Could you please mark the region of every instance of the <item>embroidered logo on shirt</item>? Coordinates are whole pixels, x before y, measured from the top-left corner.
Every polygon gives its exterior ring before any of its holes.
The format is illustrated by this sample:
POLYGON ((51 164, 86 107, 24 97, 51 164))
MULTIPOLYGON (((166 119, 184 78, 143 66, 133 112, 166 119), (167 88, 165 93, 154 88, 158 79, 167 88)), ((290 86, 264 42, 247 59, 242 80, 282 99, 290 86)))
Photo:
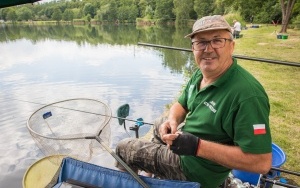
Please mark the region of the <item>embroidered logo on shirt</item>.
POLYGON ((204 104, 205 105, 214 113, 215 113, 218 111, 213 107, 217 104, 213 101, 210 101, 209 103, 205 101, 204 104))
POLYGON ((266 134, 265 124, 254 124, 253 127, 254 131, 254 135, 257 135, 266 134))

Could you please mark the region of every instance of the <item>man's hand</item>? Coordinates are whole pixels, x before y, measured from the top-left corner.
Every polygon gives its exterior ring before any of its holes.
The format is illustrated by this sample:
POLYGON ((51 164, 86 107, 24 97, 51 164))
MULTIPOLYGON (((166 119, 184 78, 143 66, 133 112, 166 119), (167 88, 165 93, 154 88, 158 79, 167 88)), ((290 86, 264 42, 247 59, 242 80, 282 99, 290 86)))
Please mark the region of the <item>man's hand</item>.
POLYGON ((164 136, 164 135, 171 134, 176 134, 174 133, 178 130, 177 129, 178 124, 174 121, 166 120, 168 121, 166 121, 162 124, 161 125, 159 129, 159 133, 162 140, 166 143, 167 143, 167 141, 164 136))
POLYGON ((198 145, 200 141, 201 140, 197 137, 189 133, 185 132, 184 132, 180 134, 179 134, 176 139, 173 140, 172 145, 170 145, 170 149, 175 153, 179 155, 196 155, 197 153, 198 145))

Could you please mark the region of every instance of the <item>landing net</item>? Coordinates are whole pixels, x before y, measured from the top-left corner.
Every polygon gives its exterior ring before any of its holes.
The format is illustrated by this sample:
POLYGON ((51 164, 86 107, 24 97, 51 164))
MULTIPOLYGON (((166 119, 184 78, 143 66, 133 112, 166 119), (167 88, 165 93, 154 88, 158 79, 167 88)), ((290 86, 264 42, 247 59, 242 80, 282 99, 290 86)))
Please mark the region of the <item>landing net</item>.
POLYGON ((27 122, 27 127, 32 137, 37 145, 46 156, 51 155, 65 155, 85 161, 89 161, 92 157, 100 154, 103 150, 103 149, 96 139, 90 139, 90 137, 99 136, 103 142, 108 145, 110 144, 110 128, 109 123, 112 116, 110 108, 104 103, 100 101, 91 99, 79 98, 81 99, 70 99, 50 104, 43 107, 34 112, 29 118, 27 122))

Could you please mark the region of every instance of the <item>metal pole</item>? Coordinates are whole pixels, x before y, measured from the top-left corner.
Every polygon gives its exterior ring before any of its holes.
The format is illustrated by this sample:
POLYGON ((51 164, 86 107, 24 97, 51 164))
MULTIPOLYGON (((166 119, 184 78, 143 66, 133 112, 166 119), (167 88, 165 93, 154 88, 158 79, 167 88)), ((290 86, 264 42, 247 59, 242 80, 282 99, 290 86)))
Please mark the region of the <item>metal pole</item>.
POLYGON ((300 188, 297 186, 292 185, 279 182, 272 179, 264 178, 266 177, 261 177, 261 180, 265 182, 271 183, 271 184, 283 186, 289 188, 300 188))
MULTIPOLYGON (((284 65, 299 67, 300 67, 300 62, 294 62, 282 61, 269 59, 261 58, 252 57, 240 55, 234 55, 232 56, 238 59, 240 59, 249 60, 262 62, 269 63, 284 65)), ((181 48, 173 47, 169 46, 157 45, 153 44, 145 43, 138 42, 138 45, 153 47, 155 47, 167 49, 177 50, 181 51, 192 52, 192 50, 191 49, 181 48)))
POLYGON ((299 176, 300 176, 300 173, 298 172, 287 170, 275 167, 271 167, 271 171, 272 170, 283 172, 294 175, 299 176))

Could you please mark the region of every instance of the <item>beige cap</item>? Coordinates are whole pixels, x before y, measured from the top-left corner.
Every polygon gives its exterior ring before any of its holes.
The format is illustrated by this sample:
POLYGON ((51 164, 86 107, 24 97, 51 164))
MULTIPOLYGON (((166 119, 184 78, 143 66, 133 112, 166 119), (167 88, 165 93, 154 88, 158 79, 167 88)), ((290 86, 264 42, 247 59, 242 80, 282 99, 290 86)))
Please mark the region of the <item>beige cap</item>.
POLYGON ((193 26, 193 32, 185 36, 185 38, 190 37, 190 38, 197 33, 214 30, 220 30, 224 29, 230 31, 228 32, 232 33, 231 27, 228 23, 224 18, 223 16, 219 15, 212 15, 214 16, 209 16, 203 17, 195 22, 193 26))

